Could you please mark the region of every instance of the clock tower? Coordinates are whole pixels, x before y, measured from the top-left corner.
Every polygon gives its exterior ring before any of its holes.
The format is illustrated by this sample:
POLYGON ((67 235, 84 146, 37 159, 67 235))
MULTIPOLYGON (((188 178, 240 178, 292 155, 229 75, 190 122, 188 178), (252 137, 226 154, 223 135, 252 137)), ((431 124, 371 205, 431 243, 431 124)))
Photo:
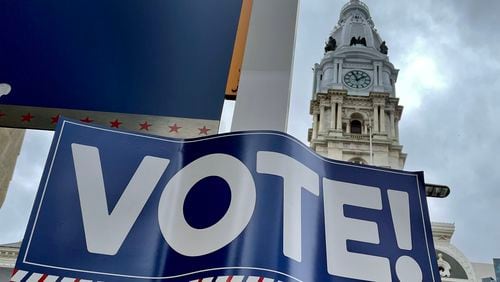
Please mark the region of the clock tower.
POLYGON ((311 146, 316 152, 329 158, 402 170, 406 157, 399 142, 398 123, 402 115, 403 107, 399 105, 399 100, 396 96, 395 85, 399 72, 389 60, 387 46, 376 30, 367 6, 359 0, 350 0, 341 10, 340 19, 328 39, 322 61, 314 66, 313 96, 310 106, 310 112, 313 116, 313 125, 309 132, 308 137, 311 146))

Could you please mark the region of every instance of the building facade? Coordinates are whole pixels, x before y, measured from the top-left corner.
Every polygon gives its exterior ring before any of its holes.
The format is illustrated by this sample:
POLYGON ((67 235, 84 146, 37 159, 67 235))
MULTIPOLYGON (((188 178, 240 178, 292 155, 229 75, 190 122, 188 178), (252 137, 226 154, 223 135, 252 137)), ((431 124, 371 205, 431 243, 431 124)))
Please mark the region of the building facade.
MULTIPOLYGON (((25 132, 25 129, 18 129, 0 128, 0 210, 5 200, 15 167, 18 155, 19 155, 25 132)), ((0 281, 9 281, 19 252, 20 243, 13 243, 15 244, 0 245, 0 281)))
MULTIPOLYGON (((310 113, 313 117, 312 127, 308 133, 311 148, 319 154, 334 159, 395 169, 403 169, 407 155, 403 152, 403 148, 399 141, 399 123, 404 109, 396 95, 396 84, 399 72, 389 60, 387 44, 378 33, 366 4, 358 0, 351 0, 342 7, 338 22, 329 36, 325 47, 323 59, 314 66, 313 92, 310 107, 310 113)), ((472 263, 450 242, 455 229, 454 224, 442 223, 433 223, 432 227, 439 270, 443 281, 480 281, 495 277, 493 265, 472 263)))
POLYGON ((0 281, 9 281, 13 271, 17 257, 19 253, 20 243, 16 243, 14 244, 0 245, 0 281))
POLYGON ((1 208, 5 199, 15 166, 21 147, 25 132, 25 129, 18 129, 0 128, 0 208, 1 208))
POLYGON ((472 262, 455 246, 450 242, 455 231, 455 225, 448 223, 442 223, 434 222, 432 225, 433 238, 437 257, 437 263, 439 268, 442 281, 480 281, 495 281, 495 274, 493 264, 485 263, 476 263, 472 262))

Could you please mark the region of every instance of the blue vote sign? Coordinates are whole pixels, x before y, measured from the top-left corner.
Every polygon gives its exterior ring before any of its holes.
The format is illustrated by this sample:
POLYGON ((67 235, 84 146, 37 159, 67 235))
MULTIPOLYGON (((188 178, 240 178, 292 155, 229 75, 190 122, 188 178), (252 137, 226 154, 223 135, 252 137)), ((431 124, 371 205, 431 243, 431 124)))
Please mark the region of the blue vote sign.
MULTIPOLYGON (((53 0, 23 0, 15 1, 1 0, 0 5, 0 126, 31 128, 53 128, 60 115, 69 116, 75 119, 107 125, 132 130, 144 130, 144 124, 152 124, 151 130, 158 134, 168 135, 168 125, 176 124, 186 128, 187 119, 215 121, 217 126, 221 113, 229 77, 238 71, 238 61, 233 61, 239 28, 248 24, 248 18, 240 23, 243 8, 248 9, 247 0, 76 0, 69 1, 53 0), (161 131, 159 124, 163 124, 167 131, 161 131)), ((239 34, 240 41, 245 39, 247 34, 239 34)))
POLYGON ((182 281, 440 281, 430 227, 422 173, 398 171, 331 160, 321 157, 297 140, 283 133, 266 131, 252 132, 239 132, 196 139, 177 140, 119 131, 63 120, 58 126, 18 259, 12 281, 42 277, 53 281, 182 281))

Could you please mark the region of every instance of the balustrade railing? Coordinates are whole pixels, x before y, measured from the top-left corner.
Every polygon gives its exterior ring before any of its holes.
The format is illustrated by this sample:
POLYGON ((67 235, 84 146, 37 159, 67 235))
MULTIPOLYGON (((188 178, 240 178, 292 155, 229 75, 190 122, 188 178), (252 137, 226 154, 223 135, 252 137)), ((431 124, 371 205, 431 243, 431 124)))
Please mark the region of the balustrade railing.
POLYGON ((348 133, 344 133, 343 135, 344 137, 348 137, 352 139, 359 140, 369 140, 369 134, 362 134, 348 133))

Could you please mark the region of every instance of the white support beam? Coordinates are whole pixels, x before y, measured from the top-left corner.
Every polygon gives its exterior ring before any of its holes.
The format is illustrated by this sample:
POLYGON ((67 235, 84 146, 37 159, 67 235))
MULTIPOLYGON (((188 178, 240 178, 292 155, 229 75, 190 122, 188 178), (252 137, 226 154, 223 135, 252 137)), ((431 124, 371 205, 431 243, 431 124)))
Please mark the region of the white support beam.
POLYGON ((290 95, 290 89, 292 72, 293 54, 295 41, 296 23, 298 8, 298 0, 253 0, 253 4, 248 37, 232 124, 231 131, 267 129, 286 132, 290 95))

